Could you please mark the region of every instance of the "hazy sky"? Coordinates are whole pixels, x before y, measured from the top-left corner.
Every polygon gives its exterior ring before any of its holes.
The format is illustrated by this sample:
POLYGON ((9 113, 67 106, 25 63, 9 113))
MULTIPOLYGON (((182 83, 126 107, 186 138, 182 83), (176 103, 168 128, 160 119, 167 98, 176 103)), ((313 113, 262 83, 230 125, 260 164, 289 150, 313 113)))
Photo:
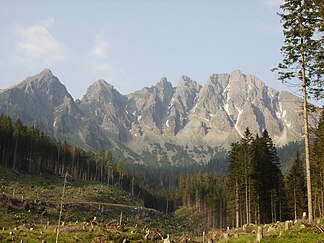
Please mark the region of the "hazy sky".
POLYGON ((256 75, 269 85, 279 90, 285 89, 293 91, 297 89, 282 85, 275 74, 270 71, 281 59, 280 49, 283 39, 280 20, 276 13, 279 9, 280 0, 190 0, 186 1, 176 0, 138 0, 84 1, 70 0, 36 1, 0 0, 0 88, 4 89, 23 80, 26 76, 31 76, 49 67, 67 88, 74 98, 81 98, 89 85, 101 78, 114 85, 123 95, 154 84, 164 75, 172 84, 176 86, 181 75, 186 75, 202 84, 214 73, 229 73, 238 68, 244 73, 256 75))

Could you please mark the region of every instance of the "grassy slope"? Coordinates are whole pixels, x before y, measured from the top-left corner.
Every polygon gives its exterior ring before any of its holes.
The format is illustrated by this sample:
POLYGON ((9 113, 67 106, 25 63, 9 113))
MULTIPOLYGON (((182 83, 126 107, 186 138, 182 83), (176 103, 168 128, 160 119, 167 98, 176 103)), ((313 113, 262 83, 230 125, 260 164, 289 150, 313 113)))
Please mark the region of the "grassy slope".
MULTIPOLYGON (((143 203, 130 195, 111 186, 104 185, 100 183, 91 181, 72 180, 68 178, 68 184, 66 189, 62 222, 64 221, 64 225, 61 230, 60 239, 65 242, 75 241, 80 238, 82 242, 99 241, 106 242, 105 240, 109 239, 115 241, 124 238, 142 241, 147 229, 158 234, 172 233, 182 231, 181 226, 177 225, 173 219, 165 216, 161 213, 154 210, 143 207, 143 203), (122 212, 122 225, 118 224, 122 212), (96 217, 95 221, 92 220, 96 217)), ((0 232, 0 242, 11 241, 11 238, 36 241, 45 240, 51 243, 55 238, 55 232, 59 215, 59 207, 61 199, 63 184, 63 179, 52 175, 46 174, 39 176, 34 176, 23 174, 0 167, 0 229, 5 229, 0 232)))
MULTIPOLYGON (((150 228, 149 242, 155 242, 162 234, 165 238, 167 233, 171 233, 176 242, 180 242, 185 239, 183 235, 188 235, 187 228, 195 228, 199 236, 204 228, 189 210, 179 210, 176 214, 176 220, 172 215, 166 216, 152 209, 144 208, 141 201, 120 190, 97 182, 76 180, 69 178, 66 190, 62 222, 64 222, 64 226, 60 226, 60 242, 122 242, 123 238, 130 242, 144 242, 144 236, 150 228), (118 224, 122 211, 122 225, 118 224), (187 225, 186 229, 183 225, 187 225)), ((32 176, 27 174, 23 174, 0 167, 0 242, 22 241, 27 242, 40 242, 44 240, 48 242, 55 242, 59 208, 62 192, 63 179, 52 175, 32 176)), ((284 230, 284 222, 265 226, 263 242, 323 242, 324 234, 318 234, 315 229, 302 228, 300 221, 287 231, 284 230)), ((224 240, 224 233, 218 230, 208 232, 206 237, 213 238, 218 242, 255 242, 255 236, 256 226, 250 226, 245 230, 228 230, 228 240, 224 240)), ((194 237, 189 238, 197 240, 189 242, 202 242, 202 237, 194 237)), ((324 219, 318 223, 324 228, 324 219)))
MULTIPOLYGON (((319 243, 324 242, 324 234, 319 231, 317 227, 311 227, 306 222, 304 223, 300 220, 295 223, 291 221, 291 226, 289 230, 285 230, 285 222, 280 222, 264 225, 250 225, 244 228, 225 230, 210 230, 206 232, 205 241, 206 243, 208 239, 214 239, 214 242, 235 242, 252 243, 256 242, 256 233, 259 226, 263 227, 263 234, 264 238, 260 242, 270 242, 275 243, 280 242, 284 243, 289 242, 319 243)), ((206 225, 202 224, 202 216, 192 208, 182 208, 176 211, 176 215, 179 221, 183 224, 185 224, 194 230, 196 235, 195 240, 198 242, 203 242, 202 232, 206 229, 206 225)), ((316 219, 316 225, 323 229, 324 229, 324 218, 320 219, 316 219)))
MULTIPOLYGON (((263 238, 261 242, 278 243, 282 242, 283 243, 289 242, 293 243, 298 242, 310 242, 319 243, 324 241, 324 234, 319 232, 317 229, 305 226, 300 220, 292 225, 290 229, 285 230, 285 223, 281 222, 282 223, 275 223, 267 225, 262 225, 263 229, 263 238)), ((248 226, 245 231, 242 230, 230 231, 229 235, 230 237, 228 242, 250 242, 252 243, 256 241, 256 236, 255 232, 257 232, 257 226, 248 226), (235 237, 235 233, 236 233, 238 237, 235 237)), ((323 227, 324 220, 320 221, 323 227)))

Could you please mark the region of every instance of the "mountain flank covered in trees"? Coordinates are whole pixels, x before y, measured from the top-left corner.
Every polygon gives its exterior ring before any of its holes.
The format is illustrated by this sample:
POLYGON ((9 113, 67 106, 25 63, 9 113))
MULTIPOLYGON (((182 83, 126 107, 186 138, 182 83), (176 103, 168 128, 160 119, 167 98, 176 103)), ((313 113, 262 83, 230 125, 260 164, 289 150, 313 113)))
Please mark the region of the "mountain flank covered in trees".
MULTIPOLYGON (((76 179, 97 181, 126 191, 130 194, 143 200, 146 207, 154 208, 166 214, 186 214, 189 221, 183 222, 188 226, 202 231, 204 227, 211 228, 239 227, 245 224, 252 224, 267 223, 290 218, 301 218, 301 214, 305 207, 304 175, 298 153, 293 166, 289 169, 286 179, 282 174, 276 149, 266 129, 261 136, 257 135, 253 136, 247 128, 243 137, 239 142, 233 144, 228 157, 228 168, 226 174, 221 174, 215 171, 215 165, 196 167, 163 169, 159 170, 141 165, 133 165, 127 164, 123 161, 115 161, 113 153, 103 150, 95 154, 91 151, 85 151, 65 142, 60 142, 40 132, 36 126, 25 127, 20 120, 13 122, 9 117, 2 115, 0 119, 0 141, 1 165, 5 167, 39 176, 43 173, 47 172, 62 176, 67 173, 76 179), (197 226, 195 220, 190 222, 190 217, 198 217, 201 223, 197 226)), ((316 130, 316 139, 313 146, 314 158, 313 185, 316 204, 314 210, 315 215, 323 216, 323 163, 321 154, 323 149, 321 145, 323 141, 322 131, 324 122, 322 114, 319 126, 316 130)))

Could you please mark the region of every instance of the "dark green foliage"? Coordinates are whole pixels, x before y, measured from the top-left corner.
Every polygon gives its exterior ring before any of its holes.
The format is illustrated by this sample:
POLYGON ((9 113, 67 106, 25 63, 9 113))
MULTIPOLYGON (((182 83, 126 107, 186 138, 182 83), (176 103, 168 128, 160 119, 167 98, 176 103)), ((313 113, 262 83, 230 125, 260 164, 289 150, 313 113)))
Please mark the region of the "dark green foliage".
POLYGON ((306 200, 306 196, 305 173, 305 169, 301 160, 299 156, 299 153, 297 153, 294 163, 288 174, 287 179, 287 195, 289 199, 290 197, 289 204, 290 218, 296 218, 294 219, 300 218, 302 217, 302 213, 307 209, 306 200))
MULTIPOLYGON (((277 148, 277 154, 279 158, 281 170, 282 169, 282 174, 286 175, 289 173, 289 169, 290 169, 295 159, 295 156, 297 152, 302 152, 302 151, 304 148, 304 142, 302 141, 293 141, 281 147, 277 148)), ((301 159, 303 159, 304 158, 304 154, 300 154, 301 159)))
MULTIPOLYGON (((285 213, 293 212, 291 204, 287 206, 284 185, 284 180, 279 167, 279 159, 274 145, 266 129, 260 138, 257 134, 254 138, 248 129, 240 141, 232 145, 232 149, 227 156, 224 150, 219 153, 217 158, 204 166, 199 166, 195 164, 185 167, 169 167, 157 168, 140 165, 132 166, 122 160, 114 161, 112 152, 102 150, 97 153, 80 149, 73 145, 53 139, 39 131, 36 126, 28 127, 23 126, 19 120, 13 123, 9 117, 0 116, 0 163, 5 167, 35 175, 40 178, 47 173, 51 173, 62 176, 66 172, 79 181, 91 180, 114 186, 130 193, 134 196, 143 200, 145 207, 155 208, 166 214, 174 212, 177 208, 182 207, 190 208, 193 217, 189 217, 188 220, 194 220, 190 226, 197 224, 197 234, 202 230, 210 227, 223 228, 229 225, 252 223, 263 223, 283 220, 289 215, 285 213), (217 164, 225 165, 224 158, 228 158, 228 178, 216 173, 217 164)), ((314 167, 319 171, 313 171, 314 175, 321 171, 313 186, 318 190, 316 197, 320 206, 316 209, 321 213, 323 200, 320 196, 323 191, 323 152, 323 115, 316 136, 316 141, 314 147, 314 167)), ((25 211, 33 210, 33 204, 27 200, 23 207, 25 211)), ((100 200, 106 203, 113 203, 103 194, 101 198, 97 197, 91 201, 100 200)), ((294 168, 291 177, 295 178, 299 169, 294 168)), ((48 213, 42 208, 37 208, 39 214, 48 213)), ((8 210, 13 210, 12 205, 7 204, 8 210)), ((287 186, 297 185, 298 182, 292 184, 287 186)), ((293 182, 292 178, 287 180, 293 182)))
POLYGON ((86 151, 68 143, 58 141, 44 134, 35 126, 27 127, 22 124, 20 119, 13 123, 8 116, 0 115, 0 165, 17 170, 17 171, 26 172, 39 176, 46 172, 49 172, 58 175, 63 176, 66 172, 75 179, 91 180, 112 185, 138 196, 143 200, 145 205, 165 212, 167 206, 169 212, 174 210, 172 197, 167 193, 157 190, 153 187, 148 186, 145 181, 138 180, 135 175, 130 175, 129 171, 125 167, 124 160, 114 161, 111 152, 103 150, 96 154, 90 150, 86 151))
POLYGON ((286 0, 281 6, 282 13, 279 14, 281 18, 283 28, 283 32, 285 37, 284 44, 281 50, 283 57, 283 61, 274 70, 278 71, 279 77, 280 80, 285 81, 297 79, 302 80, 303 72, 305 72, 306 84, 311 95, 318 99, 323 98, 323 74, 324 70, 323 51, 324 46, 323 31, 323 3, 319 0, 286 0))
POLYGON ((322 108, 321 114, 318 126, 315 132, 315 140, 311 149, 311 167, 312 183, 312 187, 314 192, 314 196, 313 198, 314 202, 314 206, 315 216, 324 217, 324 109, 322 108))
POLYGON ((282 11, 280 15, 283 28, 284 40, 284 44, 281 50, 283 56, 283 60, 276 69, 279 74, 279 79, 286 81, 297 79, 301 85, 303 97, 303 114, 304 122, 305 144, 306 183, 307 187, 308 213, 308 218, 311 224, 313 221, 312 182, 310 156, 310 139, 308 119, 309 109, 307 98, 310 96, 320 99, 324 98, 323 93, 323 80, 324 68, 323 53, 324 47, 323 26, 323 5, 322 1, 314 0, 287 0, 280 6, 282 11))
POLYGON ((199 218, 199 222, 188 222, 191 226, 195 225, 197 232, 213 227, 214 228, 223 228, 227 225, 226 204, 226 196, 225 179, 216 173, 209 173, 206 172, 202 173, 198 173, 195 175, 191 175, 181 176, 179 179, 179 186, 177 196, 180 201, 182 206, 187 208, 191 208, 191 212, 192 216, 187 216, 190 218, 195 217, 199 218), (199 225, 199 229, 197 228, 199 225))
POLYGON ((256 223, 262 223, 273 222, 284 218, 285 195, 284 188, 284 181, 279 166, 279 161, 275 147, 267 131, 263 131, 262 138, 257 135, 254 139, 247 128, 244 136, 240 142, 233 144, 229 156, 229 181, 228 186, 231 192, 230 197, 231 202, 230 205, 232 218, 235 219, 235 225, 238 227, 243 224, 256 223))

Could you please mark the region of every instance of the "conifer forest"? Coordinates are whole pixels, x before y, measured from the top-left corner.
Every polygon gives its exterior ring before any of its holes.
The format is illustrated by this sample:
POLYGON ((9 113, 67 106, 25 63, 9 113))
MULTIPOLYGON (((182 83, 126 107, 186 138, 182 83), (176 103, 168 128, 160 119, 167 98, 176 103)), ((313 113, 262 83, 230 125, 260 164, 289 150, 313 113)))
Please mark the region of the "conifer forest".
MULTIPOLYGON (((164 213, 169 214, 180 208, 190 208, 193 212, 202 216, 202 224, 212 228, 239 227, 245 224, 262 224, 302 217, 303 212, 307 211, 305 176, 305 169, 301 159, 304 155, 302 149, 296 153, 287 173, 283 176, 279 156, 271 138, 266 130, 260 135, 252 135, 247 127, 242 139, 232 145, 227 157, 228 169, 225 174, 220 174, 212 165, 200 166, 193 166, 186 168, 153 168, 142 165, 131 165, 123 161, 116 161, 112 152, 103 150, 96 153, 90 150, 86 151, 68 143, 59 141, 44 134, 35 126, 24 126, 20 120, 13 121, 7 116, 1 115, 0 120, 0 138, 1 166, 15 170, 37 175, 44 173, 50 173, 64 177, 65 172, 75 179, 98 181, 108 185, 112 185, 142 199, 145 206, 156 209, 164 213)), ((314 209, 314 217, 323 217, 324 197, 324 180, 323 170, 324 148, 323 144, 324 112, 322 111, 319 125, 314 131, 311 149, 312 159, 312 182, 314 209)))

